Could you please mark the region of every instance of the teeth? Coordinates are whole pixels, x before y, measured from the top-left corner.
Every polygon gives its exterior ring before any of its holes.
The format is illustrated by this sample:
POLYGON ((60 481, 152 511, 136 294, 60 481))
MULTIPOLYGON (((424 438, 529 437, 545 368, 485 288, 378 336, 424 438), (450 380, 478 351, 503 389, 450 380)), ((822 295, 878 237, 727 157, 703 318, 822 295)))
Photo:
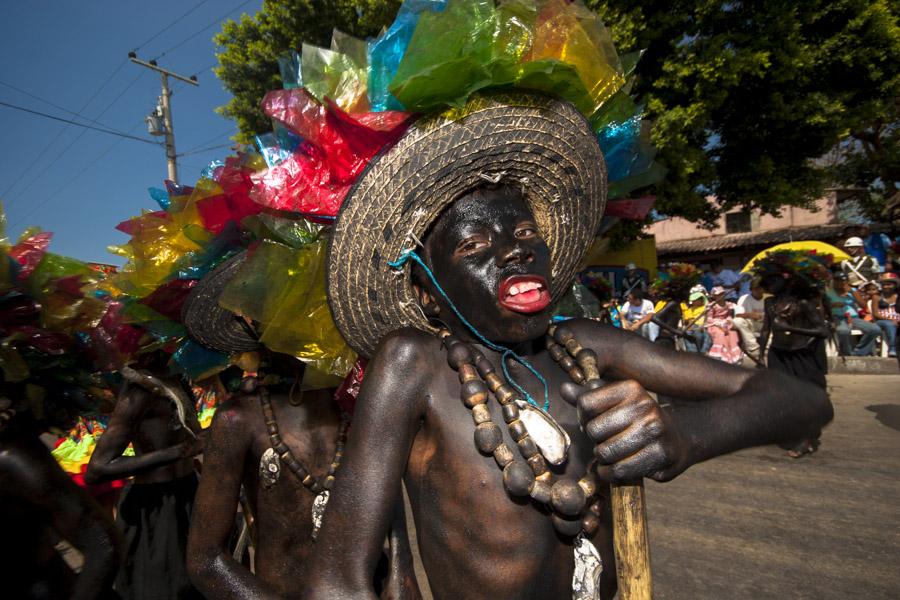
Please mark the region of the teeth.
POLYGON ((519 287, 515 286, 512 286, 509 290, 509 295, 513 296, 517 295, 521 292, 520 291, 519 287))

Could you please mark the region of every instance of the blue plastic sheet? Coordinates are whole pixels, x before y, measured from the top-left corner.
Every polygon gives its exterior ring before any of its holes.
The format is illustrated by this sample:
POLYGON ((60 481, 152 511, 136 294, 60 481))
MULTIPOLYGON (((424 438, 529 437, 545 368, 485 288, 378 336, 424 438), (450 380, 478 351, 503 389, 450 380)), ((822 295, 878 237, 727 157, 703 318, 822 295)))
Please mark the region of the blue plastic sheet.
POLYGON ((285 89, 291 89, 298 88, 303 86, 300 55, 295 50, 291 50, 289 53, 278 58, 279 69, 283 87, 285 89))
POLYGON ((183 374, 191 381, 200 380, 226 368, 229 363, 229 356, 206 348, 190 339, 185 339, 173 354, 171 363, 173 371, 183 374))
POLYGON ((393 110, 404 110, 404 106, 388 91, 388 86, 394 77, 418 22, 420 14, 426 11, 437 12, 443 11, 446 5, 446 0, 406 0, 402 5, 395 20, 390 27, 379 36, 368 43, 368 95, 371 111, 378 112, 393 110))
POLYGON ((154 187, 148 189, 151 198, 159 205, 162 210, 167 210, 170 205, 170 200, 168 192, 166 190, 154 187))

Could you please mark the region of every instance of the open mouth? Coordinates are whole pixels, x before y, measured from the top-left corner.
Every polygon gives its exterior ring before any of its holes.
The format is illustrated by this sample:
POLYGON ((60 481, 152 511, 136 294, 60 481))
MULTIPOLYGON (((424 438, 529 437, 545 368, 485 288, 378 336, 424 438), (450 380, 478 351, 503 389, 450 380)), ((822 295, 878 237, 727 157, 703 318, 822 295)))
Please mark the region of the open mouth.
POLYGON ((542 277, 533 275, 513 275, 501 281, 498 294, 499 298, 499 304, 503 307, 515 312, 527 314, 536 313, 545 309, 550 303, 551 298, 546 280, 542 277))

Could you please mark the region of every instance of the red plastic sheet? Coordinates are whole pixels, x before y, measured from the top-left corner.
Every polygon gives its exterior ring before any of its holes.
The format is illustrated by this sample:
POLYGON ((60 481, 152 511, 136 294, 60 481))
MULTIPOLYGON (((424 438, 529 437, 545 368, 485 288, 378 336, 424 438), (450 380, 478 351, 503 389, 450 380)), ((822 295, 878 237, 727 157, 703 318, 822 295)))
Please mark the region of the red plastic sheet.
POLYGON ((175 279, 160 286, 149 295, 142 299, 140 303, 146 305, 165 317, 177 322, 181 322, 181 313, 183 305, 192 288, 196 285, 197 280, 187 279, 175 279))
POLYGON ((353 415, 357 398, 361 387, 364 376, 367 363, 366 359, 362 358, 358 358, 353 367, 335 393, 334 399, 342 409, 349 414, 353 415))
POLYGON ((412 114, 394 111, 349 115, 332 102, 325 105, 319 104, 306 90, 298 89, 269 91, 262 104, 265 113, 283 124, 305 140, 292 156, 277 166, 253 175, 254 188, 252 194, 253 200, 267 207, 316 215, 335 216, 350 187, 371 159, 386 146, 394 143, 403 133, 412 120, 412 114))
POLYGON ((19 242, 9 250, 9 254, 21 267, 17 277, 21 280, 27 279, 40 262, 49 246, 52 236, 52 232, 42 232, 29 237, 19 242))

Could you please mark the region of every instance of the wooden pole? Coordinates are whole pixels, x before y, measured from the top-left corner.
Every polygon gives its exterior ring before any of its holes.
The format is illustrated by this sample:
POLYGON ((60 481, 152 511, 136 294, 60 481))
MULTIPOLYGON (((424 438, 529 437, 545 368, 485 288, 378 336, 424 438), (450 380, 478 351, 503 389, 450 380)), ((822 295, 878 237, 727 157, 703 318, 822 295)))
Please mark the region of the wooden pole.
POLYGON ((615 484, 611 486, 611 499, 617 580, 620 600, 652 600, 652 585, 649 542, 644 495, 643 480, 623 484, 615 484))

